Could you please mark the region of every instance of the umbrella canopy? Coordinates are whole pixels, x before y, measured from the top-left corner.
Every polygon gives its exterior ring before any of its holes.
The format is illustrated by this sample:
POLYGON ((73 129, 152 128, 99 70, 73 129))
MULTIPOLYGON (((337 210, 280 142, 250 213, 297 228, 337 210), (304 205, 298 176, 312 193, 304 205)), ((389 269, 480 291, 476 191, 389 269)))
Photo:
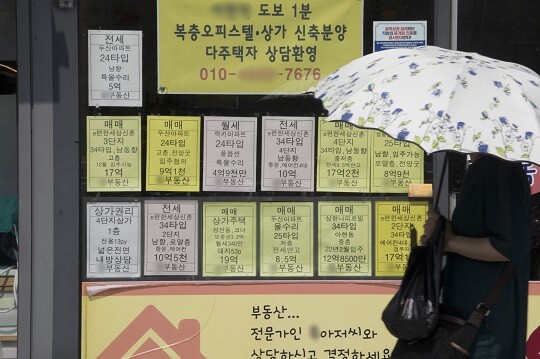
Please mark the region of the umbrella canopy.
POLYGON ((395 138, 415 142, 428 153, 446 150, 452 150, 467 153, 480 152, 492 154, 508 160, 527 161, 540 164, 540 76, 533 71, 518 64, 500 61, 476 54, 449 50, 431 46, 408 49, 391 49, 364 56, 351 62, 329 75, 307 91, 322 101, 329 114, 327 121, 341 120, 349 122, 359 127, 379 129, 395 138))

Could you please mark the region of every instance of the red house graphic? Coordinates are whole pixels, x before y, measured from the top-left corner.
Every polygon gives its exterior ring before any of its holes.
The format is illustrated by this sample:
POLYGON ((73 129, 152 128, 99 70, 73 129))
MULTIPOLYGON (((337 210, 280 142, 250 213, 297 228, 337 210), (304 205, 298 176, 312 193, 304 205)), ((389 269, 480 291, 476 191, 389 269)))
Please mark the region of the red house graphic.
POLYGON ((527 342, 526 357, 529 359, 540 359, 540 326, 534 330, 529 337, 528 341, 527 342))
MULTIPOLYGON (((155 307, 151 305, 145 308, 113 341, 96 359, 122 359, 126 354, 144 335, 150 331, 154 332, 161 338, 168 348, 173 351, 182 359, 207 359, 200 352, 200 324, 198 320, 194 319, 184 319, 179 322, 177 328, 155 307)), ((170 359, 171 357, 153 339, 149 338, 132 354, 137 359, 170 359)))

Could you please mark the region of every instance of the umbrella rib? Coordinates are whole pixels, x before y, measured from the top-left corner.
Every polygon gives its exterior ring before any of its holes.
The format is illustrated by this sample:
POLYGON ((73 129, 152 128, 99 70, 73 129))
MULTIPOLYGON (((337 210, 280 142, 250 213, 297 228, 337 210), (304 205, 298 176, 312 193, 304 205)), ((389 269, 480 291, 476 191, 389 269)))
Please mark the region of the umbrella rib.
MULTIPOLYGON (((508 74, 508 75, 503 73, 502 75, 504 79, 509 78, 508 83, 514 92, 515 91, 517 90, 521 96, 524 92, 521 87, 516 81, 514 77, 514 76, 508 74)), ((540 110, 535 110, 531 103, 524 98, 522 97, 527 106, 527 110, 532 112, 533 114, 537 119, 540 124, 540 110)), ((538 136, 532 141, 530 151, 526 154, 530 157, 534 144, 535 140, 540 138, 540 136, 538 136)), ((505 142, 503 133, 501 129, 500 135, 503 140, 503 143, 507 143, 505 142)))
MULTIPOLYGON (((453 96, 449 95, 451 96, 446 97, 448 98, 446 105, 443 110, 443 114, 439 117, 443 118, 445 114, 446 114, 450 111, 448 111, 453 104, 454 101, 453 96)), ((456 80, 459 75, 463 74, 465 67, 466 64, 461 64, 460 68, 459 66, 459 71, 456 72, 456 80)), ((425 132, 423 138, 425 138, 433 125, 433 121, 432 123, 431 121, 425 132)), ((460 85, 458 81, 455 81, 452 90, 450 94, 455 93, 456 88, 460 85)))

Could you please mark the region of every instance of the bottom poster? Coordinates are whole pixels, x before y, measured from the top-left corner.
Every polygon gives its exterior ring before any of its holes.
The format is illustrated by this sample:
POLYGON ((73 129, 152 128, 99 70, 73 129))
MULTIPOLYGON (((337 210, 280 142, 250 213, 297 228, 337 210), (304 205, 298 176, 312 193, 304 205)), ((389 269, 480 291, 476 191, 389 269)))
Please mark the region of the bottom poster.
POLYGON ((112 359, 119 358, 155 359, 160 358, 205 359, 337 358, 389 358, 392 337, 385 331, 379 315, 393 290, 387 286, 354 283, 346 284, 309 281, 280 283, 272 282, 243 282, 168 283, 158 282, 116 283, 84 283, 83 290, 82 358, 112 359))
MULTIPOLYGON (((309 359, 388 359, 395 340, 386 330, 380 318, 380 314, 397 288, 398 282, 323 282, 319 281, 283 282, 254 282, 159 282, 83 283, 82 318, 82 358, 114 359, 119 358, 157 359, 274 359, 304 358, 309 359)), ((529 353, 538 353, 528 359, 539 358, 540 334, 540 283, 531 283, 528 341, 529 353)))

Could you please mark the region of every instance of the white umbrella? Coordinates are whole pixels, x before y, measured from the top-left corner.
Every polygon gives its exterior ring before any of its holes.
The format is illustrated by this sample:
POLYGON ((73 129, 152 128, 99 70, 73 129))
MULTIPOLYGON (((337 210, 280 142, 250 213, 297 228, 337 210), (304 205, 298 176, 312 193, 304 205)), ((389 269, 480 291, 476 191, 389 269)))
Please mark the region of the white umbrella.
POLYGON ((452 150, 467 153, 480 152, 489 153, 508 160, 526 161, 540 164, 540 76, 533 71, 518 64, 500 61, 476 54, 449 50, 431 46, 408 49, 391 49, 364 56, 351 62, 329 75, 306 92, 313 92, 315 97, 321 99, 328 112, 327 121, 341 120, 349 122, 359 127, 379 129, 395 138, 415 142, 428 153, 446 150, 452 150))

